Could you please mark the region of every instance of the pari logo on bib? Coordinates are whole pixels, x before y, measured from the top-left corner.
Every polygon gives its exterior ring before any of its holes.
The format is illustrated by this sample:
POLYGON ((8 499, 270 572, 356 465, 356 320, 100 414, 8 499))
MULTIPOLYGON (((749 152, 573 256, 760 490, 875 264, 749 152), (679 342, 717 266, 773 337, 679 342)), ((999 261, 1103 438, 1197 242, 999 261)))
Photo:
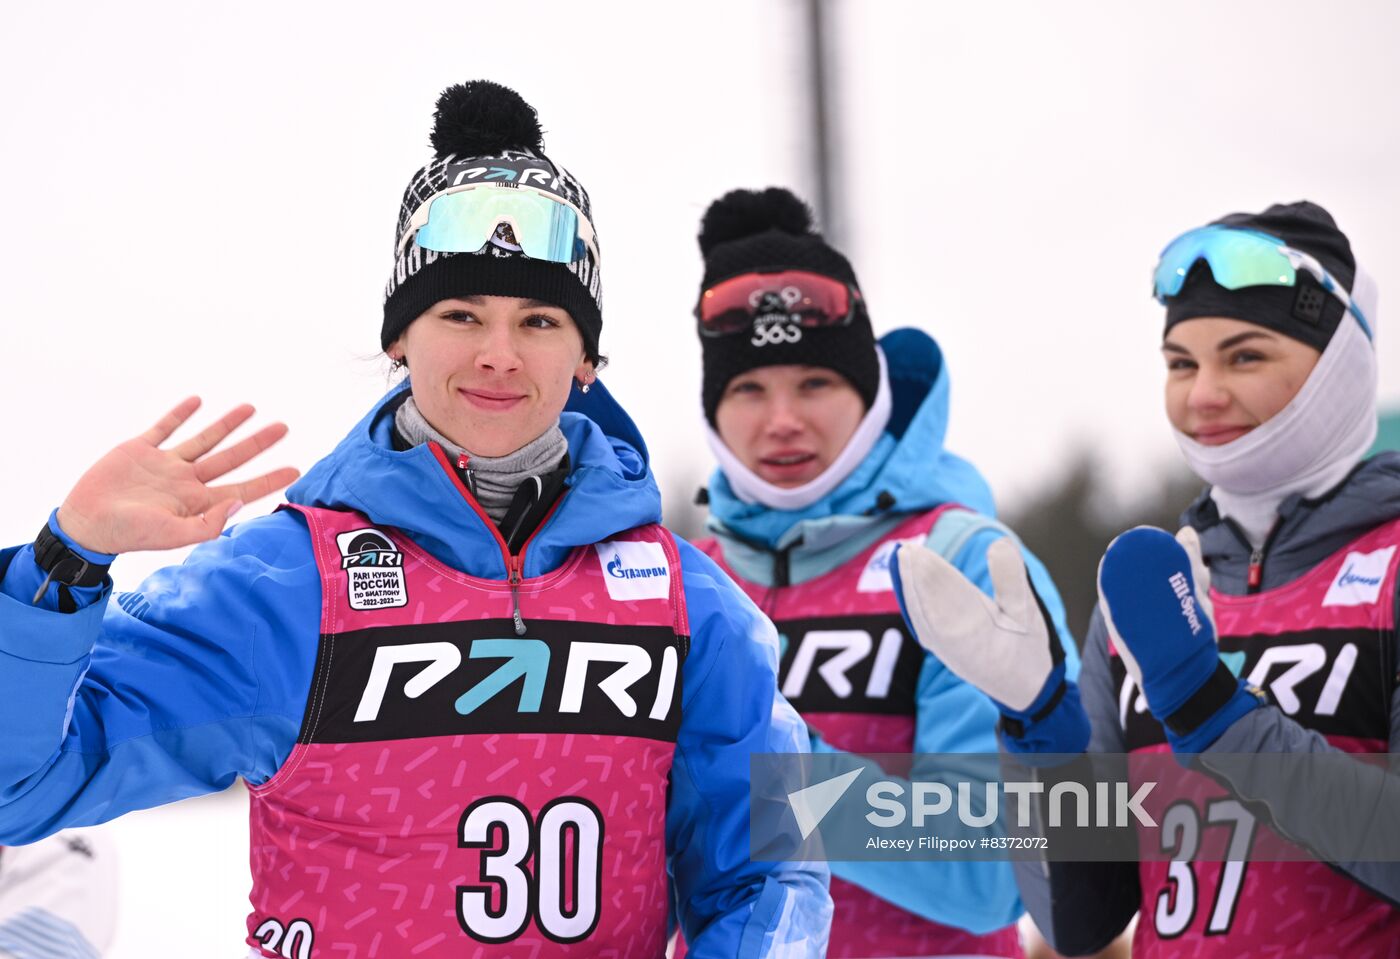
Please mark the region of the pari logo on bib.
POLYGON ((1321 606, 1352 606, 1372 604, 1378 600, 1383 581, 1397 547, 1393 545, 1368 553, 1348 552, 1337 575, 1331 584, 1321 606))
POLYGON ((406 606, 408 600, 403 568, 403 555, 388 535, 375 528, 364 528, 337 534, 336 541, 342 557, 341 568, 346 572, 349 604, 352 609, 361 611, 406 606))
POLYGON ((659 543, 640 541, 606 541, 594 546, 604 573, 604 579, 611 599, 623 601, 658 599, 668 599, 670 592, 670 572, 663 547, 659 543))

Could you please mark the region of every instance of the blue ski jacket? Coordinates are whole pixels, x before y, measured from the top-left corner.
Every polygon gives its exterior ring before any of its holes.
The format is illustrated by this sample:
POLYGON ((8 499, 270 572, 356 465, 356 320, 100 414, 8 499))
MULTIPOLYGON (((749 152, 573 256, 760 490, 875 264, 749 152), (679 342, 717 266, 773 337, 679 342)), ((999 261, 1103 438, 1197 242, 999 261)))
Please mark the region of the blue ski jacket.
MULTIPOLYGON (((973 465, 943 448, 949 413, 949 378, 936 340, 917 328, 894 330, 880 339, 892 391, 892 412, 886 430, 864 461, 829 495, 801 511, 782 511, 740 501, 720 469, 710 477, 710 529, 721 543, 726 561, 741 578, 767 587, 774 584, 774 555, 784 554, 790 584, 797 584, 820 576, 853 558, 910 516, 949 502, 969 509, 946 514, 931 532, 928 543, 988 595, 993 592, 985 554, 990 543, 1012 532, 994 519, 992 491, 973 465)), ((1023 911, 1010 863, 959 861, 860 862, 831 862, 832 873, 904 909, 943 924, 983 935, 1015 922, 1023 911)), ((980 691, 956 677, 935 655, 927 653, 917 681, 916 753, 996 753, 997 708, 980 691)), ((1031 578, 1059 632, 1071 678, 1078 672, 1078 651, 1066 623, 1063 602, 1042 563, 1023 546, 1022 551, 1031 578)), ((815 736, 812 751, 837 751, 815 736)))
MULTIPOLYGON (((321 585, 304 518, 285 509, 234 527, 112 602, 110 585, 76 590, 77 612, 59 613, 57 586, 32 603, 44 577, 29 545, 0 551, 0 768, 0 844, 25 844, 69 826, 96 824, 134 810, 225 789, 239 777, 256 786, 273 776, 293 749, 307 704, 320 626, 321 585)), ((695 956, 822 956, 831 911, 825 865, 749 861, 749 754, 807 750, 805 726, 776 689, 777 637, 770 623, 705 555, 678 539, 692 638, 681 689, 683 708, 665 828, 679 919, 695 956)), ((286 492, 291 503, 363 512, 374 524, 397 527, 446 565, 478 577, 505 579, 508 573, 494 534, 464 500, 427 446, 395 452, 391 411, 404 383, 379 402, 338 446, 286 492)), ((642 440, 630 419, 599 384, 560 416, 572 467, 560 505, 537 532, 525 557, 524 576, 540 576, 558 567, 571 551, 660 518, 660 499, 642 440)))

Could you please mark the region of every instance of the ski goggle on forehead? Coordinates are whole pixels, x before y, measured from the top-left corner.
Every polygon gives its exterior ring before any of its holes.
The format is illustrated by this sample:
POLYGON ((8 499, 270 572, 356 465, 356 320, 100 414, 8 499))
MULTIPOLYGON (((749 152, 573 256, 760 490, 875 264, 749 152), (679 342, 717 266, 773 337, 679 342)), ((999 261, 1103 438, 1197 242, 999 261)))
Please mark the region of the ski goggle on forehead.
POLYGON ((808 328, 847 326, 853 319, 861 295, 857 289, 831 277, 799 270, 748 273, 724 280, 704 290, 695 309, 701 335, 713 337, 751 331, 758 322, 786 323, 808 328))
POLYGON ((398 252, 401 256, 411 241, 423 248, 446 253, 478 252, 491 239, 500 225, 508 225, 522 251, 531 258, 560 263, 574 262, 591 254, 596 265, 600 260, 593 226, 580 210, 563 199, 527 186, 478 183, 448 189, 432 197, 414 211, 400 240, 398 252))
POLYGON ((1254 286, 1296 286, 1298 269, 1308 273, 1327 291, 1337 298, 1357 320, 1368 338, 1373 338, 1369 322, 1345 290, 1314 257, 1287 245, 1279 239, 1260 232, 1220 225, 1212 225, 1191 230, 1171 241, 1164 250, 1154 272, 1153 291, 1156 299, 1165 305, 1166 299, 1179 293, 1192 267, 1201 260, 1207 261, 1216 284, 1230 290, 1254 286))

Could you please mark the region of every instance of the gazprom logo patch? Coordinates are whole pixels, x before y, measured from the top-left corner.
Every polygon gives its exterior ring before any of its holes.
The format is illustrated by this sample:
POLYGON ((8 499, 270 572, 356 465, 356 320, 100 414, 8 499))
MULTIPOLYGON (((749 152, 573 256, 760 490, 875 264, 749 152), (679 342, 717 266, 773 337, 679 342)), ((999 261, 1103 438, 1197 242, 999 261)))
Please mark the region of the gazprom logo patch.
POLYGON ((606 573, 613 578, 624 579, 642 579, 668 575, 666 566, 646 567, 629 567, 624 563, 619 555, 615 553, 613 558, 606 566, 606 573))
POLYGON ((1377 601, 1396 548, 1395 544, 1369 553, 1348 552, 1323 601, 1321 606, 1351 606, 1371 604, 1377 601))
POLYGON ((670 570, 663 547, 656 542, 637 542, 609 541, 595 544, 596 550, 609 594, 615 600, 627 601, 668 598, 670 593, 670 570))
POLYGON ((917 536, 898 540, 886 541, 878 547, 867 562, 857 583, 857 592, 864 593, 886 592, 894 590, 890 568, 895 549, 899 544, 918 545, 924 543, 924 537, 917 536))

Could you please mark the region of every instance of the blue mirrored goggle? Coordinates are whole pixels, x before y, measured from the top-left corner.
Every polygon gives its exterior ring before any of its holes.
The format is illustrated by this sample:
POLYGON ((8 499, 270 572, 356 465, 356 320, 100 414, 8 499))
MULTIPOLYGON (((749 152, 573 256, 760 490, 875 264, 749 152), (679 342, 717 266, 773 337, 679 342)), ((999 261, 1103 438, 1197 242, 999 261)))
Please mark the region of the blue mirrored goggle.
POLYGON ((564 200, 528 187, 498 184, 472 184, 433 196, 414 212, 399 244, 400 255, 411 241, 426 249, 452 253, 477 252, 496 235, 502 225, 509 226, 512 240, 528 257, 560 263, 574 262, 591 253, 597 264, 598 253, 593 229, 587 218, 564 200))
POLYGON ((1284 243, 1279 239, 1257 231, 1213 224, 1192 230, 1171 241, 1163 251, 1153 276, 1153 294, 1164 305, 1167 298, 1178 294, 1193 266, 1202 259, 1209 265, 1214 282, 1230 291, 1260 285, 1293 287, 1297 284, 1297 269, 1302 269, 1315 278, 1322 287, 1337 298, 1357 320, 1368 338, 1372 338, 1371 328, 1363 314, 1344 289, 1315 258, 1284 243))

